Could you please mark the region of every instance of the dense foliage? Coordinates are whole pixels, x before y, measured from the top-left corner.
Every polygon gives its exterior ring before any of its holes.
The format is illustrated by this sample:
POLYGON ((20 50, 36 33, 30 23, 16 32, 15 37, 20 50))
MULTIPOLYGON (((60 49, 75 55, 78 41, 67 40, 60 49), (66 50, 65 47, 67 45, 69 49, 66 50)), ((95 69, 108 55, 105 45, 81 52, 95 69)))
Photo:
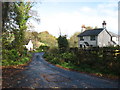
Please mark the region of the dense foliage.
POLYGON ((3 14, 2 21, 3 21, 2 26, 2 50, 3 48, 2 53, 2 59, 3 57, 2 64, 5 65, 13 65, 14 62, 21 62, 25 61, 24 62, 28 60, 26 56, 27 56, 27 52, 24 48, 23 46, 24 44, 25 36, 24 34, 27 28, 26 23, 27 21, 30 17, 29 12, 32 6, 32 3, 28 2, 3 2, 2 5, 3 9, 2 7, 2 16, 3 14))
POLYGON ((40 47, 41 45, 44 46, 42 45, 46 46, 51 47, 49 48, 58 47, 58 45, 56 37, 53 36, 46 31, 41 32, 39 33, 35 31, 26 31, 25 34, 25 42, 27 42, 26 45, 31 37, 32 43, 33 41, 34 47, 35 49, 40 47))
POLYGON ((77 37, 80 33, 81 32, 77 32, 73 34, 70 38, 69 40, 68 38, 69 46, 72 47, 78 47, 78 37, 77 37))
POLYGON ((43 43, 48 45, 50 48, 57 47, 58 47, 57 38, 53 36, 50 34, 48 33, 50 32, 45 31, 44 32, 40 32, 38 36, 39 37, 39 41, 43 43))
POLYGON ((66 36, 62 36, 60 35, 57 40, 58 40, 58 47, 60 52, 63 53, 68 50, 69 44, 67 39, 66 36))
POLYGON ((38 47, 40 48, 35 48, 37 49, 33 52, 45 52, 51 47, 43 45, 42 45, 40 46, 38 47))
POLYGON ((103 76, 119 76, 120 74, 119 70, 120 62, 120 53, 116 52, 119 50, 120 50, 118 47, 114 48, 115 47, 106 47, 104 48, 96 48, 84 49, 72 48, 66 52, 65 52, 61 54, 58 49, 57 49, 50 51, 50 50, 46 53, 45 53, 44 57, 50 62, 54 64, 57 64, 67 68, 73 69, 79 71, 91 73, 95 73, 96 75, 103 76), (51 51, 56 51, 54 52, 51 51))

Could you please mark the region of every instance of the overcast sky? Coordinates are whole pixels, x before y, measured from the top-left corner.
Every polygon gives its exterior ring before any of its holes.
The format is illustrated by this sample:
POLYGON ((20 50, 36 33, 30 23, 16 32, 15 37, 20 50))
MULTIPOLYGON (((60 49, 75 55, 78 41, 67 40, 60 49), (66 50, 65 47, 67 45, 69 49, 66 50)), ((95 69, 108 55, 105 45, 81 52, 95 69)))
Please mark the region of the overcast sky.
POLYGON ((81 27, 84 23, 85 26, 90 26, 94 27, 96 26, 101 29, 103 20, 105 20, 107 24, 107 26, 106 26, 108 31, 111 31, 115 33, 118 33, 118 1, 116 0, 97 0, 99 1, 92 0, 88 2, 89 1, 83 0, 78 0, 80 1, 72 0, 67 1, 59 0, 60 1, 52 0, 42 0, 40 4, 38 1, 32 9, 37 11, 40 18, 40 22, 39 24, 35 23, 37 22, 31 21, 34 26, 36 27, 35 30, 35 31, 39 32, 43 31, 47 31, 51 34, 57 37, 59 37, 58 36, 60 32, 59 30, 61 30, 61 32, 63 35, 65 34, 69 37, 75 33, 75 32, 79 32, 81 31, 81 27))

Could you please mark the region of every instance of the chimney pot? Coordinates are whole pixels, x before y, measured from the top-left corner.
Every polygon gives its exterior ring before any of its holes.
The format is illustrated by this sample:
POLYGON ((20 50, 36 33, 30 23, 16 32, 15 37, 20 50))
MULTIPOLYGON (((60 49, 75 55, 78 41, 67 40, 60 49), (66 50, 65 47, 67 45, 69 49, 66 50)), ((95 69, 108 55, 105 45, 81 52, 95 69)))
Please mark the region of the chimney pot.
POLYGON ((106 28, 106 22, 104 20, 102 24, 103 28, 106 28))

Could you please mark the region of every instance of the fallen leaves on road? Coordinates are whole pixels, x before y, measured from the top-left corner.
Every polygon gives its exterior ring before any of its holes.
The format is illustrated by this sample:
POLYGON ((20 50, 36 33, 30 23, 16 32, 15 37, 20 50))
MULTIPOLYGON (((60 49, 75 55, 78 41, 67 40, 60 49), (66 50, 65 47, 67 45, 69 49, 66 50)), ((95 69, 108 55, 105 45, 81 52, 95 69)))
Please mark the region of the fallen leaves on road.
POLYGON ((8 87, 13 87, 11 85, 8 84, 12 83, 14 85, 14 83, 18 83, 19 84, 19 83, 22 83, 19 81, 21 78, 24 78, 24 76, 21 76, 21 77, 16 78, 16 81, 14 79, 13 77, 16 76, 19 73, 22 72, 22 71, 27 69, 27 66, 32 61, 30 60, 28 63, 25 64, 22 64, 22 65, 11 65, 11 66, 2 66, 0 67, 2 69, 2 86, 3 88, 7 87, 8 88, 8 87), (17 81, 17 82, 16 82, 17 81))

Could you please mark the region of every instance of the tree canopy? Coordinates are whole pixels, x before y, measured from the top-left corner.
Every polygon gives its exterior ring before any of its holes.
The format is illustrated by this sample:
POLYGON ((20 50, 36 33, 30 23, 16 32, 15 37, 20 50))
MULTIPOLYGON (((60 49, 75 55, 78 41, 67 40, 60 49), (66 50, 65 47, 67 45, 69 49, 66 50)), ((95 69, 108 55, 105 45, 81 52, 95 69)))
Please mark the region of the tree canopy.
POLYGON ((69 40, 68 38, 69 44, 69 46, 72 47, 78 47, 78 37, 77 36, 81 33, 79 32, 75 32, 70 38, 69 40))
MULTIPOLYGON (((12 54, 14 50, 16 53, 20 57, 16 58, 16 60, 23 56, 24 55, 23 51, 24 53, 24 46, 23 48, 25 38, 25 34, 24 34, 27 29, 26 23, 27 21, 31 16, 30 17, 29 12, 32 7, 32 3, 28 2, 3 2, 2 5, 3 9, 2 7, 2 22, 3 20, 2 27, 2 43, 3 53, 2 51, 3 55, 3 59, 10 60, 9 54, 11 51, 11 55, 12 54)), ((10 56, 12 57, 12 55, 10 56)))
POLYGON ((48 31, 44 31, 39 33, 35 31, 26 31, 25 34, 25 41, 28 42, 30 38, 33 42, 34 46, 34 48, 37 48, 43 43, 51 48, 54 47, 58 47, 57 40, 57 38, 50 34, 49 33, 48 31))
POLYGON ((67 50, 69 46, 68 40, 67 40, 66 36, 67 35, 63 36, 60 35, 57 40, 58 40, 58 47, 60 52, 63 53, 66 51, 67 51, 67 50))

